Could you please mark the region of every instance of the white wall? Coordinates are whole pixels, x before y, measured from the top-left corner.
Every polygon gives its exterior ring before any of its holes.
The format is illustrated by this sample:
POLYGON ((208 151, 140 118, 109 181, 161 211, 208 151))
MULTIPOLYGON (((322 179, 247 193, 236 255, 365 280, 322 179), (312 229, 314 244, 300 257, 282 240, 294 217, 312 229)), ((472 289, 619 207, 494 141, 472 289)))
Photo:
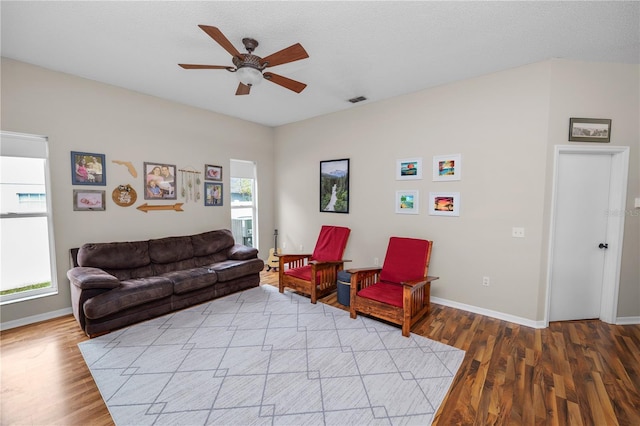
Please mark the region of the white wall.
POLYGON ((273 129, 2 58, 2 130, 49 136, 60 295, 1 307, 2 323, 69 309, 67 249, 87 242, 129 240, 189 233, 230 226, 229 202, 221 208, 186 203, 184 213, 160 212, 141 213, 133 207, 119 208, 110 200, 110 193, 117 184, 131 183, 142 198, 142 179, 133 179, 124 167, 110 163, 113 159, 132 161, 141 169, 143 160, 202 168, 209 163, 225 167, 225 200, 229 200, 227 170, 230 158, 257 162, 260 195, 260 250, 263 258, 268 254, 274 228, 279 229, 279 245, 287 244, 287 251, 312 250, 321 224, 345 225, 353 229, 346 253, 353 267, 371 265, 374 258, 383 259, 389 235, 407 235, 435 240, 430 274, 442 276, 431 288, 434 297, 535 323, 543 320, 545 295, 553 145, 567 143, 569 117, 583 116, 613 119, 612 144, 631 146, 628 199, 618 317, 640 317, 640 216, 632 214, 633 198, 640 196, 639 66, 635 65, 579 63, 559 60, 534 64, 383 101, 370 103, 340 112, 273 129), (107 210, 103 212, 73 212, 69 151, 98 152, 107 155, 107 210), (319 161, 351 158, 350 214, 319 213, 319 161), (461 193, 461 217, 434 217, 425 212, 428 191, 456 191, 461 193), (462 153, 464 171, 460 182, 432 182, 430 175, 433 155, 462 153), (394 178, 396 159, 422 156, 426 174, 421 181, 398 181, 394 178), (394 214, 395 190, 419 189, 421 201, 419 216, 394 214), (512 226, 526 227, 526 239, 511 238, 512 226), (492 278, 489 288, 481 285, 483 275, 492 278))
MULTIPOLYGON (((65 274, 69 267, 68 250, 84 243, 145 239, 202 232, 231 226, 229 202, 229 166, 231 158, 257 162, 258 180, 266 183, 262 188, 263 229, 267 231, 259 241, 264 242, 261 255, 267 257, 273 226, 273 130, 267 127, 167 101, 115 87, 2 58, 1 105, 2 130, 48 136, 49 140, 53 211, 56 243, 59 295, 3 306, 1 312, 2 324, 70 308, 69 284, 65 274), (221 207, 205 207, 203 201, 184 203, 184 212, 160 211, 145 213, 135 208, 144 201, 142 166, 144 161, 167 163, 203 172, 205 164, 223 165, 225 206, 221 207), (106 186, 71 186, 70 150, 106 154, 106 186), (102 189, 106 191, 107 204, 104 212, 73 212, 72 189, 102 189), (119 207, 111 200, 111 193, 119 184, 132 184, 138 195, 138 201, 132 207, 119 207), (112 160, 132 161, 138 172, 138 178, 132 178, 125 166, 113 164, 112 160)), ((179 195, 176 201, 150 202, 158 205, 184 201, 179 195)))
MULTIPOLYGON (((640 234, 640 209, 634 209, 634 199, 640 195, 640 67, 621 64, 600 64, 557 60, 553 62, 551 86, 551 99, 548 154, 547 158, 550 165, 553 164, 553 145, 567 144, 568 117, 612 118, 611 145, 631 147, 625 218, 625 225, 618 311, 618 317, 640 317, 640 234)), ((549 185, 551 184, 551 173, 547 176, 549 185)))
MULTIPOLYGON (((638 150, 638 66, 571 63, 564 61, 547 61, 354 108, 348 111, 315 118, 276 129, 277 187, 277 223, 287 250, 312 249, 320 226, 327 223, 348 226, 353 230, 345 253, 355 267, 371 265, 374 258, 383 259, 388 238, 393 235, 422 237, 435 240, 430 273, 442 277, 431 286, 434 297, 521 319, 524 324, 539 324, 543 320, 546 280, 551 163, 549 157, 553 145, 567 143, 569 117, 577 116, 613 118, 613 142, 638 150), (350 157, 350 213, 346 215, 318 212, 318 161, 350 157), (426 200, 429 191, 455 191, 461 193, 461 217, 437 217, 426 214, 426 200), (462 180, 457 182, 432 182, 431 163, 433 155, 462 153, 463 165, 462 180), (421 181, 397 181, 394 177, 396 159, 422 156, 426 174, 421 181), (419 216, 394 214, 394 196, 397 189, 419 189, 421 203, 419 216), (572 92, 583 86, 598 87, 603 78, 607 87, 597 91, 597 97, 578 97, 572 92), (526 228, 526 239, 514 239, 510 235, 513 225, 526 228), (490 276, 490 287, 482 287, 482 276, 490 276), (578 85, 572 90, 558 87, 566 82, 578 85), (628 129, 616 135, 618 126, 628 129)), ((634 304, 640 279, 637 263, 639 242, 636 217, 628 217, 625 235, 624 281, 620 291, 619 316, 640 316, 640 303, 634 304), (622 297, 635 297, 631 304, 622 297)), ((635 151, 630 168, 629 199, 638 190, 638 156, 635 151)))

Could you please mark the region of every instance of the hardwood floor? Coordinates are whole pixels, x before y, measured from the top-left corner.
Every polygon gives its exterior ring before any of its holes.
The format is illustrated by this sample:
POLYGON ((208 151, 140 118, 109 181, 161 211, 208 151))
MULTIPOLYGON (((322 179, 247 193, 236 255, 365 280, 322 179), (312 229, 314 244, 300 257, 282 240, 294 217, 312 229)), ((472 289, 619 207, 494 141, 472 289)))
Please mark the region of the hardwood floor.
MULTIPOLYGON (((640 326, 617 326, 595 321, 553 322, 548 329, 534 329, 468 312, 433 304, 431 314, 413 327, 412 332, 466 350, 466 356, 447 397, 434 421, 434 425, 640 425, 640 326)), ((87 340, 71 315, 40 323, 0 332, 1 370, 0 420, 1 425, 113 425, 112 420, 77 346, 79 342, 87 340)), ((277 273, 264 271, 261 283, 277 285, 277 273)), ((344 309, 334 293, 320 301, 344 309)))

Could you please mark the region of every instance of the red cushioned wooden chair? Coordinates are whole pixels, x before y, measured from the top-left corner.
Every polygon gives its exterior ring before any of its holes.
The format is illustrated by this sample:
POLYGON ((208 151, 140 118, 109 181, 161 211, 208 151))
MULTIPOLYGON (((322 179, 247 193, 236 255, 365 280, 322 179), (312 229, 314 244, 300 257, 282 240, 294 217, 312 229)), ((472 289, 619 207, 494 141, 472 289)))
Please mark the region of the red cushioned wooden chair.
POLYGON ((433 241, 411 238, 391 237, 382 268, 350 269, 351 277, 350 306, 350 318, 356 318, 358 312, 396 324, 401 325, 403 336, 409 337, 411 326, 430 311, 430 283, 438 278, 427 275, 433 241))
POLYGON ((322 226, 316 245, 312 254, 279 254, 279 292, 283 293, 285 286, 310 296, 311 302, 315 304, 318 299, 336 290, 337 276, 338 271, 342 270, 344 262, 342 258, 350 232, 349 228, 333 226, 322 226))

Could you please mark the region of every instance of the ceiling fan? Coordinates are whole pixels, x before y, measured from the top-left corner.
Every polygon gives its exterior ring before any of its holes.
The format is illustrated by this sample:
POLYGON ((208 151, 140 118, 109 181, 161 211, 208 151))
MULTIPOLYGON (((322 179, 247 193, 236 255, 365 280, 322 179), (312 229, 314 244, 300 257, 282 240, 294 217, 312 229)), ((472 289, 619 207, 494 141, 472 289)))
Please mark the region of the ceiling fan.
POLYGON ((258 46, 259 42, 252 38, 243 38, 243 43, 248 53, 240 53, 217 27, 202 25, 198 26, 228 52, 232 55, 233 66, 186 64, 177 64, 183 69, 224 69, 230 72, 235 72, 240 82, 235 95, 248 95, 252 86, 261 82, 263 78, 297 93, 303 92, 306 84, 269 72, 262 72, 267 68, 307 58, 309 57, 303 46, 298 43, 263 58, 253 54, 254 49, 258 46))

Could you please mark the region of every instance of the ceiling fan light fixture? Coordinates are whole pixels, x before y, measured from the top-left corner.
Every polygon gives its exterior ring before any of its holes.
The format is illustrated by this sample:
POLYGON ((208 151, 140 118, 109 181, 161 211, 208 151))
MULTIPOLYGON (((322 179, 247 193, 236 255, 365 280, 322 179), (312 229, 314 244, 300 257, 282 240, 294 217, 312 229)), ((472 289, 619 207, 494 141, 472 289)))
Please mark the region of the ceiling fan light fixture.
POLYGON ((255 68, 249 66, 245 66, 237 69, 236 74, 237 77, 240 82, 248 86, 253 86, 259 84, 263 80, 263 76, 261 71, 255 68))

